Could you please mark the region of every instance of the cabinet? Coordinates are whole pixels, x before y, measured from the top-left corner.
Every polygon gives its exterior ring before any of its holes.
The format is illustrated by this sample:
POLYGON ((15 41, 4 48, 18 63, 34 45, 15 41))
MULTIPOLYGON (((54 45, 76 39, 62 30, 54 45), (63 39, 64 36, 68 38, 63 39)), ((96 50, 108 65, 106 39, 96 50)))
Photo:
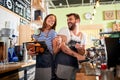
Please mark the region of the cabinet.
POLYGON ((35 65, 36 63, 35 62, 31 62, 27 63, 27 64, 23 62, 19 62, 19 63, 12 64, 0 65, 0 80, 34 80, 35 72, 35 65))
POLYGON ((34 32, 33 28, 32 30, 31 27, 28 25, 20 25, 19 28, 19 43, 21 46, 23 42, 30 42, 31 40, 31 36, 34 32))

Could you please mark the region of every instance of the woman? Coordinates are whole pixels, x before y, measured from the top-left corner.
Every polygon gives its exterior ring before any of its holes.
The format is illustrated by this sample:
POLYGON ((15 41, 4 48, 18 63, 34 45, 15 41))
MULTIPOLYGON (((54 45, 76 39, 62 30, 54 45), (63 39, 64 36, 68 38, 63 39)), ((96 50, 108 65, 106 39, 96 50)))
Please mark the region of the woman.
POLYGON ((53 53, 52 44, 52 40, 56 37, 57 33, 55 32, 56 22, 56 16, 53 14, 49 14, 49 16, 48 14, 44 20, 42 28, 40 28, 40 34, 38 35, 33 35, 33 37, 36 41, 41 42, 39 41, 43 41, 46 43, 44 44, 45 43, 41 43, 45 45, 48 47, 43 49, 45 49, 43 53, 41 53, 35 54, 35 50, 34 53, 32 48, 29 49, 28 53, 32 55, 36 55, 36 67, 35 76, 35 80, 50 80, 52 79, 53 71, 53 53))

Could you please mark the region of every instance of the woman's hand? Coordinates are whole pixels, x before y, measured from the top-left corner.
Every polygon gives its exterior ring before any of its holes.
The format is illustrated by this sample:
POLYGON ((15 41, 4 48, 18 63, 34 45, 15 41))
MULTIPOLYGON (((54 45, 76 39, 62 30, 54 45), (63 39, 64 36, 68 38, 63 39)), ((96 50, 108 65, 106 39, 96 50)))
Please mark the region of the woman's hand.
POLYGON ((29 48, 28 50, 28 54, 32 56, 33 56, 37 55, 34 48, 29 48))
POLYGON ((62 38, 59 36, 56 38, 57 46, 60 48, 62 42, 62 38))
POLYGON ((53 43, 53 50, 54 54, 57 54, 59 51, 61 46, 62 38, 59 36, 58 36, 54 38, 53 43))

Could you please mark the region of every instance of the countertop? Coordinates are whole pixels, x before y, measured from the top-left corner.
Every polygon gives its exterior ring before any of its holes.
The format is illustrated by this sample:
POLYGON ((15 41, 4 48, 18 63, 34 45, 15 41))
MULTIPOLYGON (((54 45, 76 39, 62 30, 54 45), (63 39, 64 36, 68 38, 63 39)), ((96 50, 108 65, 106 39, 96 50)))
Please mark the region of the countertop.
POLYGON ((86 63, 82 63, 81 66, 80 70, 76 73, 76 80, 97 80, 98 76, 92 75, 86 75, 85 71, 85 67, 87 64, 86 63))
POLYGON ((36 63, 33 59, 32 61, 26 62, 19 62, 15 63, 1 64, 0 67, 0 74, 14 70, 15 70, 26 67, 31 65, 35 65, 36 63))
MULTIPOLYGON (((88 64, 85 63, 81 64, 82 66, 78 72, 76 74, 76 80, 100 80, 100 75, 87 75, 85 72, 86 68, 85 70, 85 66, 88 66, 86 65, 88 64)), ((115 80, 120 80, 120 78, 119 78, 115 76, 114 79, 115 80)), ((92 70, 92 66, 90 64, 91 68, 90 66, 90 71, 91 69, 92 70)), ((92 71, 91 71, 91 72, 92 72, 92 71)))

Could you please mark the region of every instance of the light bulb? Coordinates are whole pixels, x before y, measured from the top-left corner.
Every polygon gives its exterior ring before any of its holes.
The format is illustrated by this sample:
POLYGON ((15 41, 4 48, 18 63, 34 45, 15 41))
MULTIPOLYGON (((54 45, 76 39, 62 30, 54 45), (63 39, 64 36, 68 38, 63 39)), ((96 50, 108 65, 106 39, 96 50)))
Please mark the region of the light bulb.
POLYGON ((95 10, 94 8, 93 13, 96 14, 96 9, 95 10))
POLYGON ((96 7, 99 7, 100 3, 99 5, 99 0, 97 0, 96 5, 96 7))

